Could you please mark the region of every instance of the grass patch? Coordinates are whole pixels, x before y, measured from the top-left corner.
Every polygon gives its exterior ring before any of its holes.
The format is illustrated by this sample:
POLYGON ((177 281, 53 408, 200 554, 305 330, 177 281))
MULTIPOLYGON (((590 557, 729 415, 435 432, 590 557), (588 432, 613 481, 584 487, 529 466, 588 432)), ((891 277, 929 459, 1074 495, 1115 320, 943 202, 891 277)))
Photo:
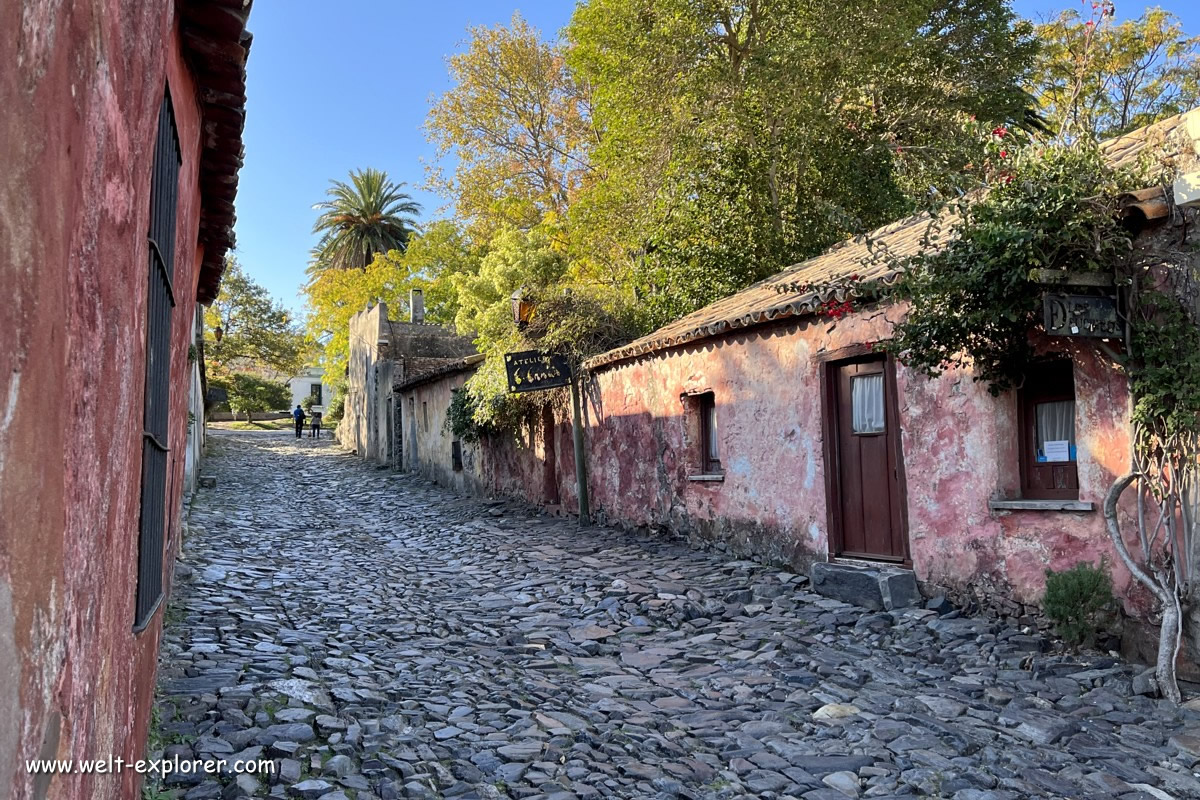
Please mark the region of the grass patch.
POLYGON ((248 422, 244 421, 223 421, 209 422, 208 426, 215 429, 226 430, 257 431, 262 430, 276 431, 293 429, 294 425, 292 419, 277 419, 248 422))

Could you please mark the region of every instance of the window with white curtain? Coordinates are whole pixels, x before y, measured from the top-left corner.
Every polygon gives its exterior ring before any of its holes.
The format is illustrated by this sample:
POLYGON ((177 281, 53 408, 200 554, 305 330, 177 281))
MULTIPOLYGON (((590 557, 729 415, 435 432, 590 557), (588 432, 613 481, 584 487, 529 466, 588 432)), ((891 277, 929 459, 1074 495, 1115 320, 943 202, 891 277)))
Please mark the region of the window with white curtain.
POLYGON ((884 405, 884 386, 882 373, 851 377, 852 432, 856 434, 871 434, 880 433, 885 430, 884 405))
POLYGON ((698 400, 700 419, 702 467, 703 472, 707 474, 716 474, 722 472, 719 444, 719 431, 714 393, 706 393, 699 396, 698 400))
POLYGON ((1035 404, 1035 415, 1036 457, 1039 462, 1075 461, 1075 400, 1061 400, 1035 404))
POLYGON ((1024 383, 1019 392, 1019 416, 1021 420, 1021 475, 1023 499, 1078 500, 1080 490, 1077 464, 1076 429, 1076 404, 1073 365, 1069 359, 1059 357, 1053 360, 1033 362, 1027 366, 1024 383))

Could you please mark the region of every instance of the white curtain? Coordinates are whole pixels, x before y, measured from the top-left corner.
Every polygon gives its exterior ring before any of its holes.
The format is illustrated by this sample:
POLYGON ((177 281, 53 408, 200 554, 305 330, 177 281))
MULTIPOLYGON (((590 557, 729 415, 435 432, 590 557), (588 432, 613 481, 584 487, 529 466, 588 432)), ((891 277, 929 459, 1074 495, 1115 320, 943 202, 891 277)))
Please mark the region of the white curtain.
POLYGON ((885 430, 884 413, 884 396, 883 373, 851 377, 852 430, 855 433, 878 433, 885 430))
POLYGON ((1067 442, 1071 458, 1075 458, 1075 403, 1072 399, 1038 404, 1035 409, 1038 461, 1048 461, 1045 445, 1048 442, 1067 442))
POLYGON ((719 461, 717 416, 716 415, 715 402, 708 407, 708 440, 707 444, 708 452, 708 457, 710 461, 719 461))

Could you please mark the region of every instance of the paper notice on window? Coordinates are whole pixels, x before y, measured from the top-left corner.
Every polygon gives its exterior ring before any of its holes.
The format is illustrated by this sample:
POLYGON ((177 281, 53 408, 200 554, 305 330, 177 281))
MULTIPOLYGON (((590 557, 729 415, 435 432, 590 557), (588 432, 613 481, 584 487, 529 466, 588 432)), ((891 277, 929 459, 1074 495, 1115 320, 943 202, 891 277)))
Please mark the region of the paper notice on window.
POLYGON ((1070 446, 1068 440, 1052 440, 1045 441, 1043 447, 1045 458, 1047 462, 1065 462, 1070 461, 1070 446))

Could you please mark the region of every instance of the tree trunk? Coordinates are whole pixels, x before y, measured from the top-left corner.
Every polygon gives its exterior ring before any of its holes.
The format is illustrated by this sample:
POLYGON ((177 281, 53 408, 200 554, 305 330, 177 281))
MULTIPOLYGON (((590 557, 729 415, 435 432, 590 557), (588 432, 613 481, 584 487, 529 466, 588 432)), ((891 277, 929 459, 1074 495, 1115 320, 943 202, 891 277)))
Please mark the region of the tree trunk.
MULTIPOLYGON (((1153 594, 1162 606, 1162 619, 1155 671, 1158 687, 1163 696, 1177 704, 1182 700, 1176 679, 1175 664, 1179 649, 1181 630, 1181 611, 1178 593, 1170 584, 1170 576, 1154 568, 1150 562, 1153 553, 1144 553, 1148 563, 1145 568, 1137 563, 1128 549, 1121 533, 1117 516, 1117 504, 1122 493, 1136 480, 1140 478, 1140 473, 1130 472, 1117 479, 1110 488, 1104 501, 1103 512, 1108 532, 1118 556, 1131 574, 1153 594)), ((1144 524, 1140 515, 1138 524, 1144 524)), ((1150 538, 1143 536, 1141 540, 1146 541, 1150 538)))

